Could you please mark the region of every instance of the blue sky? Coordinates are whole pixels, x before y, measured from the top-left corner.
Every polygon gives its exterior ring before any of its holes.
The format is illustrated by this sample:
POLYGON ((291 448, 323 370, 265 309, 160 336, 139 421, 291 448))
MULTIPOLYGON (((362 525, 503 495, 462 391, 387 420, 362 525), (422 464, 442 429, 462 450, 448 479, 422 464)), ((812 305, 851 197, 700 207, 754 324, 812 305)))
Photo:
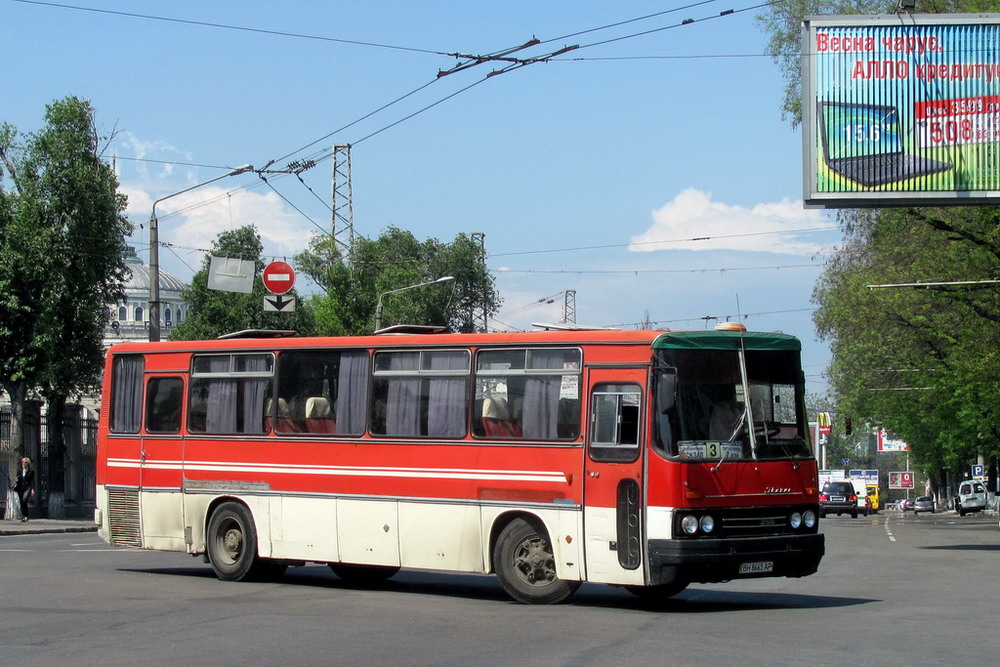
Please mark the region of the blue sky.
MULTIPOLYGON (((826 256, 841 238, 830 214, 802 208, 801 136, 780 118, 782 80, 775 64, 762 54, 766 38, 755 22, 755 2, 523 1, 460 4, 429 1, 320 2, 71 0, 53 3, 0 0, 0 50, 5 67, 0 119, 28 132, 40 127, 46 103, 72 94, 92 101, 101 131, 116 134, 109 148, 137 230, 133 240, 142 259, 148 259, 148 219, 152 201, 226 173, 226 166, 275 164, 328 153, 332 144, 351 144, 355 233, 373 238, 390 225, 448 242, 460 233, 482 232, 504 304, 493 327, 529 328, 531 322, 560 320, 564 290, 576 290, 576 320, 585 324, 633 326, 644 319, 676 329, 704 328, 708 318, 744 317, 749 329, 784 331, 802 338, 809 389, 823 390, 828 349, 815 339, 810 296, 826 256), (487 55, 523 44, 534 37, 542 44, 512 54, 524 58, 545 56, 567 46, 581 46, 561 56, 488 77, 502 63, 487 63, 438 78, 437 73, 468 61, 447 54, 487 55), (653 18, 597 29, 657 13, 653 18)), ((223 180, 159 204, 163 268, 188 280, 218 232, 247 223, 258 225, 270 257, 287 258, 305 246, 311 233, 330 229, 331 162, 325 159, 301 177, 270 178, 273 189, 251 173, 223 180)))

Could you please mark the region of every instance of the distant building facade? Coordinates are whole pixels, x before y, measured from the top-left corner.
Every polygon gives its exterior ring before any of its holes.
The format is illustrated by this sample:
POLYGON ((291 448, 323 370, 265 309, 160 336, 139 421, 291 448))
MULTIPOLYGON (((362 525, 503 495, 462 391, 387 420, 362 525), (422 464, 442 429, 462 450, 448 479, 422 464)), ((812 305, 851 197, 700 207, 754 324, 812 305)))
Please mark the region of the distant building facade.
MULTIPOLYGON (((131 254, 126 261, 132 274, 125 287, 126 299, 106 308, 110 320, 105 330, 104 342, 106 347, 119 342, 142 340, 148 340, 149 330, 149 300, 150 270, 136 254, 134 248, 130 248, 131 254)), ((187 306, 181 298, 181 292, 186 286, 182 281, 161 268, 159 272, 159 290, 161 306, 161 331, 166 338, 171 328, 183 320, 187 315, 187 306)))

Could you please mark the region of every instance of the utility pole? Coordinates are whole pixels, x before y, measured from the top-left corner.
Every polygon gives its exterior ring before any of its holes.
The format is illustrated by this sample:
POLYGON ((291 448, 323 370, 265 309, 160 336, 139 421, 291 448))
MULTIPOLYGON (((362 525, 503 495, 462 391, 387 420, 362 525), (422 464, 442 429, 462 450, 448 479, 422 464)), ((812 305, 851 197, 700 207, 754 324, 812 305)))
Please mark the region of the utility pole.
POLYGON ((331 231, 335 247, 341 254, 341 261, 349 264, 353 253, 354 235, 350 150, 350 144, 333 145, 332 190, 332 227, 331 231))

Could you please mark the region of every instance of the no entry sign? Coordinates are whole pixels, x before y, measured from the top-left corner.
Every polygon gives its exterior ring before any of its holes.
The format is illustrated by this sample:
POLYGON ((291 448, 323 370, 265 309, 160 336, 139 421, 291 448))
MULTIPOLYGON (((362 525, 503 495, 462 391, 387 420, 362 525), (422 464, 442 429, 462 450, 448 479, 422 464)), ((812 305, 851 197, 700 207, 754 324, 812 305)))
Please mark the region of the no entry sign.
POLYGON ((265 267, 262 278, 264 285, 271 293, 280 295, 289 291, 294 285, 295 274, 293 268, 285 262, 281 261, 273 261, 265 267))

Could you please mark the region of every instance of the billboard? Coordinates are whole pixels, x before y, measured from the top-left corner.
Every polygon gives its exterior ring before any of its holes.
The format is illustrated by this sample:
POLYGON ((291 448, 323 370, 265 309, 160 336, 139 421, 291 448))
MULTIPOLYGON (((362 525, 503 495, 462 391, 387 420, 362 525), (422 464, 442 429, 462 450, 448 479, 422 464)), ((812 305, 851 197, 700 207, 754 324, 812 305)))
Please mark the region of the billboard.
POLYGON ((879 480, 879 471, 876 469, 853 469, 848 471, 847 475, 849 478, 862 479, 869 483, 877 484, 879 480))
POLYGON ((914 489, 914 473, 909 471, 901 472, 889 472, 888 475, 889 489, 914 489))
POLYGON ((1000 14, 903 15, 809 17, 803 24, 802 103, 804 158, 804 199, 808 207, 845 207, 1000 203, 1000 14))
POLYGON ((877 433, 877 451, 882 452, 896 452, 909 451, 908 443, 902 440, 895 438, 890 438, 885 429, 880 428, 877 433))

